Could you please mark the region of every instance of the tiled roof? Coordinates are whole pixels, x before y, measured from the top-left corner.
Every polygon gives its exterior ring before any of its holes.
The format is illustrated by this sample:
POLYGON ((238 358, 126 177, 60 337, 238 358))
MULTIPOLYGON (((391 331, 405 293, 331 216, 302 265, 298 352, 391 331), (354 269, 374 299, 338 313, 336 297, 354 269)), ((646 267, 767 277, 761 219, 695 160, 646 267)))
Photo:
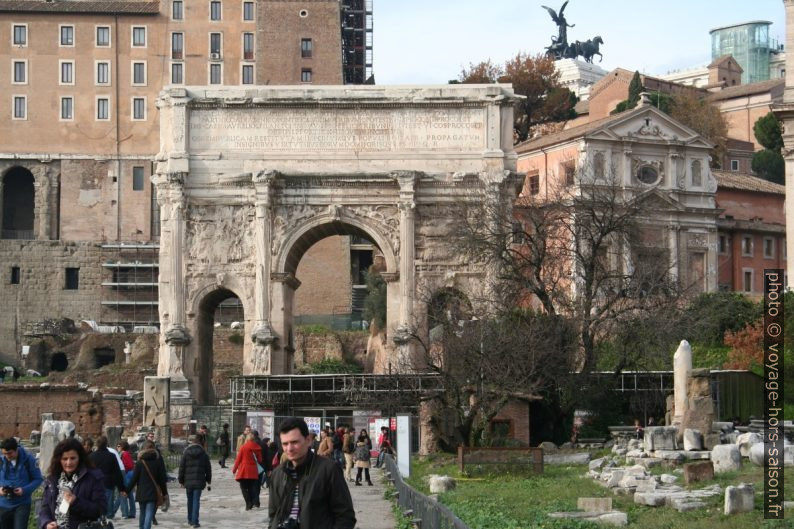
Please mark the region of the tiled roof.
POLYGON ((728 87, 716 92, 709 96, 709 100, 717 101, 767 92, 778 90, 782 91, 786 79, 781 78, 753 83, 728 87))
POLYGON ((765 180, 749 174, 744 173, 716 170, 711 170, 717 180, 719 188, 750 191, 785 195, 785 186, 765 180))
MULTIPOLYGON (((524 142, 514 147, 517 153, 529 152, 549 145, 553 145, 565 142, 585 135, 613 121, 626 117, 629 113, 623 112, 618 114, 612 115, 552 134, 544 135, 524 142)), ((637 107, 637 109, 631 109, 633 111, 643 107, 637 107)))
POLYGON ((141 15, 158 14, 160 9, 159 2, 154 1, 84 0, 0 0, 0 12, 60 13, 85 14, 137 14, 141 15))

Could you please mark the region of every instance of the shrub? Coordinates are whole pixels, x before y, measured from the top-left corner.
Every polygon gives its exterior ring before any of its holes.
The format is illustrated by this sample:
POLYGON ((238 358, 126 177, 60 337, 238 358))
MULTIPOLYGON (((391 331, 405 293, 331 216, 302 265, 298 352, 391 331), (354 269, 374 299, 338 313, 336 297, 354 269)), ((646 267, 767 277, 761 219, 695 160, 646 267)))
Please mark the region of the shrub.
POLYGON ((761 316, 761 305, 738 293, 729 293, 719 292, 702 294, 694 299, 686 309, 679 326, 682 337, 686 337, 690 342, 708 346, 722 346, 726 331, 739 331, 749 323, 754 322, 761 316))
POLYGON ((228 336, 228 341, 236 345, 242 345, 244 341, 242 334, 238 333, 233 333, 228 336))
POLYGON ((309 364, 305 364, 298 369, 299 374, 342 374, 363 373, 363 368, 358 364, 339 359, 326 359, 319 362, 309 364))

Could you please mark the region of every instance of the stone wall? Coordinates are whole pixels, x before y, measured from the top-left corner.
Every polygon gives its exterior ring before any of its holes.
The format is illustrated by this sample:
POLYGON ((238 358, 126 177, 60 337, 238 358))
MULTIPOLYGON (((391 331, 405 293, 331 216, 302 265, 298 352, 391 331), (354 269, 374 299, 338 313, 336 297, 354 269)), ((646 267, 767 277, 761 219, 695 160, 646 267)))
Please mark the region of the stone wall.
POLYGON ((21 343, 21 330, 27 322, 46 319, 64 317, 77 321, 84 319, 100 320, 101 280, 102 271, 100 266, 101 252, 98 244, 86 243, 67 243, 55 241, 24 241, 0 240, 0 297, 3 301, 3 309, 0 313, 0 361, 19 364, 20 360, 18 347, 21 343), (75 290, 65 290, 65 271, 67 267, 79 268, 79 288, 75 290), (10 284, 12 267, 20 267, 19 284, 10 284))

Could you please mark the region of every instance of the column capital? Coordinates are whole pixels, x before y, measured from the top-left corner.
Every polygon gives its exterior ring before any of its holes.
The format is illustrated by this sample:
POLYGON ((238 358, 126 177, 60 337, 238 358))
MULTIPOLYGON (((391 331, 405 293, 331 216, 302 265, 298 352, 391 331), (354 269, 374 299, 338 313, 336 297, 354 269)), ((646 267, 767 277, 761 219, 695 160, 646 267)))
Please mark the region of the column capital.
POLYGON ((192 340, 186 328, 182 325, 175 323, 165 332, 164 338, 166 343, 173 346, 181 346, 188 345, 192 340))
POLYGON ((391 178, 397 182, 400 188, 401 195, 404 193, 415 193, 415 187, 416 183, 424 174, 424 172, 407 170, 398 170, 390 173, 391 178))

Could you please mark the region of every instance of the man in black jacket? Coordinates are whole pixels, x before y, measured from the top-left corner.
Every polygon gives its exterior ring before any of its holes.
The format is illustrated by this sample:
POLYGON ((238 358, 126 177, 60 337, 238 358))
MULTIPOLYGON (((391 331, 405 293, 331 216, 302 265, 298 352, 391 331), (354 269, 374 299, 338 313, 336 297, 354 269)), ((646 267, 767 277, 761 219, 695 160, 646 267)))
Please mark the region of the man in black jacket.
POLYGON ((180 485, 186 489, 187 499, 187 514, 188 524, 195 528, 200 527, 199 518, 200 497, 205 484, 210 491, 212 474, 210 458, 200 443, 200 439, 196 434, 188 437, 189 445, 184 452, 179 465, 178 478, 180 485))
POLYGON ((279 428, 280 440, 288 461, 284 464, 280 465, 273 471, 269 499, 270 529, 277 529, 280 525, 284 527, 310 529, 355 529, 356 519, 351 496, 341 470, 332 460, 317 456, 309 450, 311 443, 307 424, 303 419, 293 417, 284 421, 279 428))
POLYGON ((104 514, 109 518, 114 518, 114 513, 115 495, 121 492, 125 492, 124 479, 117 456, 108 450, 108 440, 106 436, 102 435, 97 438, 96 443, 96 450, 90 454, 89 458, 95 467, 101 471, 104 477, 104 486, 106 490, 107 506, 104 514))

